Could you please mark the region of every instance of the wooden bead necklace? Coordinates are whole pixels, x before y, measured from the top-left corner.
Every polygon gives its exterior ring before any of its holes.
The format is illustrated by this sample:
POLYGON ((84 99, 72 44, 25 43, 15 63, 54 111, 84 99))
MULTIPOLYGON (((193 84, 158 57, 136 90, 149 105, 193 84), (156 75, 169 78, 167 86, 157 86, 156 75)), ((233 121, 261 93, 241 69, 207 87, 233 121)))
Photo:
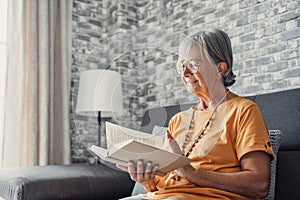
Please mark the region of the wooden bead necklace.
MULTIPOLYGON (((229 93, 229 89, 226 93, 218 103, 215 107, 210 117, 203 128, 202 127, 202 131, 198 134, 197 138, 193 141, 193 143, 185 155, 187 158, 193 150, 196 145, 203 137, 206 133, 205 132, 210 124, 211 124, 213 116, 217 108, 223 101, 228 94, 229 93)), ((192 135, 194 126, 194 115, 196 110, 199 103, 199 101, 193 108, 192 116, 190 122, 188 129, 188 131, 186 134, 184 142, 182 146, 182 153, 184 156, 184 151, 186 147, 191 135, 192 135)))

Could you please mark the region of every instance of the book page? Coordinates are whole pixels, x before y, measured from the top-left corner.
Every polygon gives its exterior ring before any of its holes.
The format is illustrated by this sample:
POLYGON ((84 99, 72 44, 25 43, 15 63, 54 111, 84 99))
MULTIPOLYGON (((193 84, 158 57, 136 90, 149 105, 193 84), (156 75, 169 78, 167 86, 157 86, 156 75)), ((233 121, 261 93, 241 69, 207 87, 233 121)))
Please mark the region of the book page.
POLYGON ((87 150, 89 150, 93 153, 97 155, 96 156, 100 157, 100 158, 105 160, 108 154, 108 151, 106 149, 93 145, 87 150))
POLYGON ((120 165, 126 166, 128 162, 129 161, 127 161, 123 159, 119 160, 121 159, 116 159, 108 156, 109 152, 105 149, 101 147, 95 146, 97 145, 93 145, 88 148, 88 149, 92 154, 102 159, 103 160, 113 163, 118 164, 122 164, 120 165))
POLYGON ((103 157, 104 149, 99 147, 93 146, 89 149, 103 159, 110 162, 120 164, 126 166, 129 160, 135 162, 138 160, 142 159, 145 163, 149 161, 155 164, 159 164, 157 175, 163 176, 170 171, 174 170, 193 161, 188 158, 165 150, 145 144, 139 142, 134 140, 128 140, 113 146, 109 151, 107 155, 103 157))
POLYGON ((142 158, 144 162, 152 161, 150 162, 154 163, 159 164, 159 168, 163 168, 174 162, 180 158, 181 156, 180 154, 176 154, 162 149, 145 144, 139 142, 134 140, 128 140, 126 141, 118 144, 113 147, 109 152, 108 157, 111 157, 121 159, 136 161, 142 158))
POLYGON ((108 122, 106 122, 106 133, 107 145, 107 149, 109 149, 114 145, 122 142, 128 140, 135 140, 140 142, 144 144, 146 144, 157 147, 162 147, 163 145, 163 137, 161 136, 154 135, 131 129, 124 127, 108 122))

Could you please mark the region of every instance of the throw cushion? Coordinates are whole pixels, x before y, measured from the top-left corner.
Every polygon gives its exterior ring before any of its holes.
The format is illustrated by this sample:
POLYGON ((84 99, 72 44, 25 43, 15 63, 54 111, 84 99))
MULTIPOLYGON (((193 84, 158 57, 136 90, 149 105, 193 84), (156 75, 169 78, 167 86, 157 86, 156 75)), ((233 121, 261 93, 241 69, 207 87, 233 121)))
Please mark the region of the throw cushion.
POLYGON ((276 173, 277 155, 279 149, 282 133, 281 135, 281 131, 277 130, 269 130, 269 134, 270 140, 275 156, 273 160, 271 161, 270 166, 271 173, 270 180, 270 185, 268 194, 266 198, 263 199, 265 200, 271 200, 275 199, 275 189, 276 173))
POLYGON ((159 126, 155 125, 153 128, 152 133, 153 135, 157 135, 162 136, 165 138, 167 129, 169 129, 167 127, 159 126))
MULTIPOLYGON (((271 174, 270 178, 270 182, 269 191, 267 197, 263 199, 265 200, 273 200, 275 197, 275 188, 276 174, 277 154, 279 149, 281 138, 281 132, 278 130, 269 130, 269 134, 270 140, 275 156, 273 160, 271 161, 270 166, 271 174)), ((139 194, 146 193, 146 191, 142 185, 136 182, 134 188, 132 192, 132 196, 138 195, 139 194)), ((156 126, 156 124, 153 129, 152 134, 164 136, 167 130, 167 127, 156 126)))

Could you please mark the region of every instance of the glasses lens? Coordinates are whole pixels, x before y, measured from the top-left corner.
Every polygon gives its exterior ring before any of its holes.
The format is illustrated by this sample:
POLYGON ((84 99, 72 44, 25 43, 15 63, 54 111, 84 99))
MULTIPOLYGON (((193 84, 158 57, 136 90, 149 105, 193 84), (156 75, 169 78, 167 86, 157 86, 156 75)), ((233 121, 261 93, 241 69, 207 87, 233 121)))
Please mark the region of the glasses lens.
POLYGON ((191 72, 192 73, 196 73, 198 70, 198 64, 194 61, 190 61, 188 64, 188 68, 191 72))

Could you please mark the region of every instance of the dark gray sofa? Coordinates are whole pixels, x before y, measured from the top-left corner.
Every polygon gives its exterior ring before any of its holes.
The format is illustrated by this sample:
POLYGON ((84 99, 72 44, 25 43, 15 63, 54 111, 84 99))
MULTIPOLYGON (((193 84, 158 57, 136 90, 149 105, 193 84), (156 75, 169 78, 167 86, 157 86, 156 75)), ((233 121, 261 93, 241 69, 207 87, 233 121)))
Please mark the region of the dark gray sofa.
MULTIPOLYGON (((102 164, 94 165, 74 165, 64 166, 40 166, 20 168, 4 169, 0 170, 0 195, 8 200, 17 200, 70 199, 92 199, 111 200, 130 195, 133 187, 133 183, 130 179, 127 173, 111 168, 102 164)), ((300 117, 300 88, 286 91, 248 97, 258 104, 264 116, 269 129, 282 131, 282 138, 277 160, 275 199, 280 200, 296 200, 300 199, 300 192, 299 188, 300 184, 300 127, 299 123, 300 117)), ((142 121, 141 131, 152 132, 154 125, 167 126, 169 120, 173 115, 181 110, 189 108, 192 104, 184 104, 150 109, 146 111, 142 121)))

